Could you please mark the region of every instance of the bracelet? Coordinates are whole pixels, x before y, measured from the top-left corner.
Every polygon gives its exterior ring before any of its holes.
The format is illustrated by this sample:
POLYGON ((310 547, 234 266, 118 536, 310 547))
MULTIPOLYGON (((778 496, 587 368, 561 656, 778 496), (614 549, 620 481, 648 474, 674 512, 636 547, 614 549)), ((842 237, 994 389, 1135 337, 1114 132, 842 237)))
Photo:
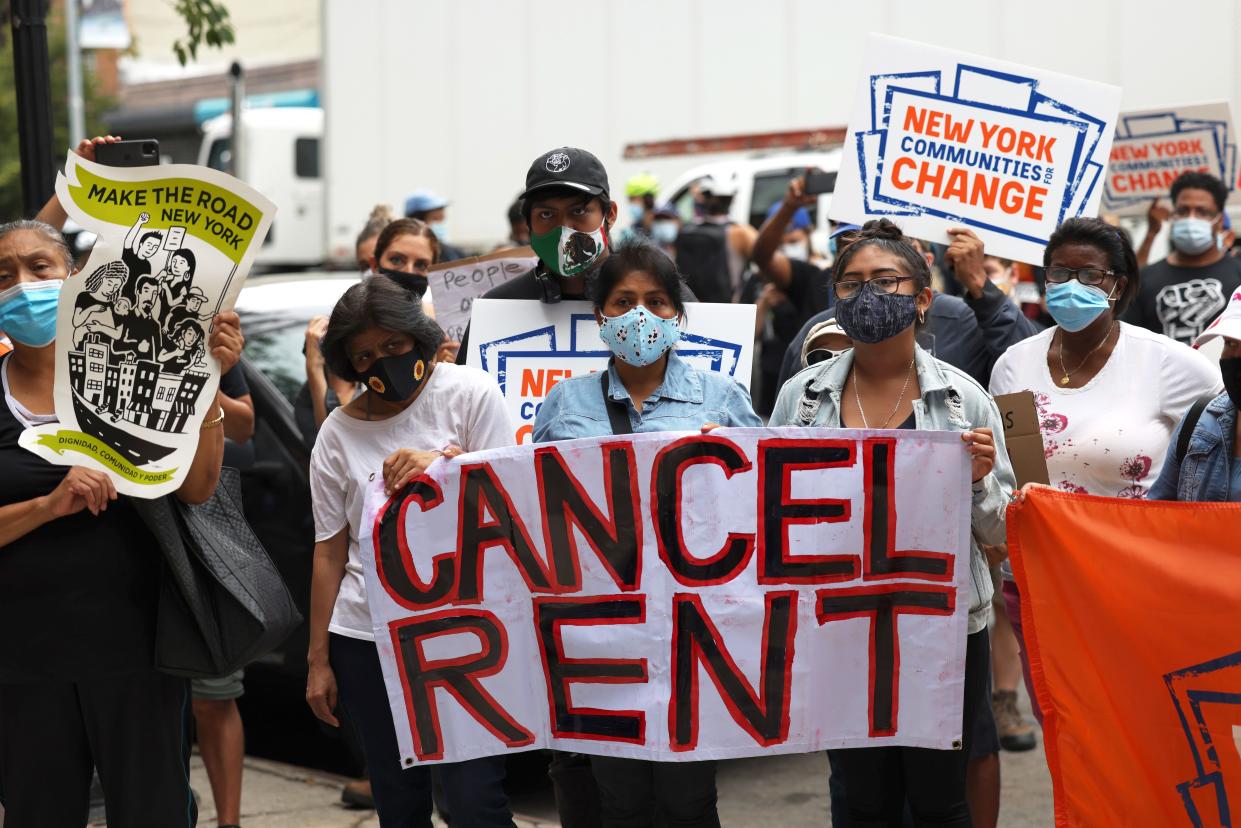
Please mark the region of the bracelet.
POLYGON ((224 419, 224 410, 221 405, 218 416, 211 420, 205 422, 200 426, 200 430, 204 431, 221 426, 224 419))

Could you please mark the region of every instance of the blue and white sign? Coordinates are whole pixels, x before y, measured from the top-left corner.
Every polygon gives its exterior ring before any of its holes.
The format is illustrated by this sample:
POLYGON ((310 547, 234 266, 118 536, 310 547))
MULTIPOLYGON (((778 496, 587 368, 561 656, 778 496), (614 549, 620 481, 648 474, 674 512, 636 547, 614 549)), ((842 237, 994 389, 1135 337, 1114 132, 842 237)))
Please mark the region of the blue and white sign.
POLYGON ((1237 201, 1237 147, 1229 106, 1226 102, 1219 102, 1123 113, 1120 117, 1112 147, 1104 195, 1104 209, 1110 212, 1133 215, 1144 214, 1154 198, 1169 196, 1172 183, 1182 173, 1190 171, 1206 172, 1218 177, 1229 191, 1229 202, 1237 201))
MULTIPOLYGON (((476 299, 473 304, 467 364, 478 367, 495 377, 504 395, 513 421, 517 442, 528 442, 539 407, 553 386, 560 380, 605 369, 611 354, 600 338, 592 304, 576 300, 552 304, 526 300, 476 299)), ((746 304, 688 303, 685 326, 676 353, 696 367, 725 373, 749 388, 751 372, 755 306, 746 304)))
POLYGON ((866 49, 868 60, 858 92, 830 214, 836 220, 860 223, 887 216, 912 236, 946 244, 948 227, 969 226, 984 240, 988 253, 1031 263, 1041 263, 1042 249, 1055 227, 1070 216, 1096 215, 1122 91, 1117 87, 873 33, 866 49))

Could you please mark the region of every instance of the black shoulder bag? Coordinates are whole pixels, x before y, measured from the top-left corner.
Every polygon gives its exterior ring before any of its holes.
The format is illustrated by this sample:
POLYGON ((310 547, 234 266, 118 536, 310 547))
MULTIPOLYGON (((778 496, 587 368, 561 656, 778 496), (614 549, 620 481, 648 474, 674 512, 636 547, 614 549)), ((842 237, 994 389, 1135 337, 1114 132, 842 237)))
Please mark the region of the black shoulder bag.
POLYGON ((132 499, 133 504, 159 544, 164 556, 156 630, 155 667, 164 673, 193 678, 227 676, 280 645, 303 621, 278 569, 247 522, 241 508, 240 476, 234 468, 224 467, 212 498, 200 505, 186 505, 171 495, 149 500, 132 499))
POLYGON ((1208 394, 1200 397, 1194 402, 1183 419, 1178 437, 1175 455, 1178 464, 1183 462, 1189 447, 1192 435, 1201 416, 1207 406, 1215 399, 1215 395, 1208 394))

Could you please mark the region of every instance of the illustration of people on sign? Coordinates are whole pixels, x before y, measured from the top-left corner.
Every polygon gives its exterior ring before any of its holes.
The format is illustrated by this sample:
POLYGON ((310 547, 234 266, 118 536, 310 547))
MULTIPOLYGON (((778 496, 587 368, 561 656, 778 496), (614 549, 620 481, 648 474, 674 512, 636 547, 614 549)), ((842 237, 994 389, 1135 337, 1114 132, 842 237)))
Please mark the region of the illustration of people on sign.
POLYGON ((125 237, 122 258, 129 271, 129 277, 122 294, 132 302, 135 298, 137 282, 142 276, 149 276, 153 273, 151 260, 159 251, 164 239, 164 233, 154 230, 142 233, 142 228, 150 219, 148 212, 142 212, 125 237))
POLYGON ((143 211, 129 230, 120 259, 103 263, 87 277, 83 292, 75 299, 70 373, 78 417, 114 444, 123 444, 129 452, 139 443, 133 435, 126 436, 108 424, 124 421, 166 432, 180 432, 209 376, 206 340, 211 318, 207 294, 193 283, 197 264, 196 252, 183 245, 185 227, 143 231, 150 217, 143 211), (157 257, 162 251, 168 254, 161 264, 157 257))
POLYGON ((120 335, 118 319, 122 315, 115 312, 114 305, 128 277, 128 269, 124 262, 114 261, 100 266, 88 277, 84 292, 77 297, 73 313, 74 347, 80 349, 85 336, 90 333, 100 333, 115 341, 120 335))

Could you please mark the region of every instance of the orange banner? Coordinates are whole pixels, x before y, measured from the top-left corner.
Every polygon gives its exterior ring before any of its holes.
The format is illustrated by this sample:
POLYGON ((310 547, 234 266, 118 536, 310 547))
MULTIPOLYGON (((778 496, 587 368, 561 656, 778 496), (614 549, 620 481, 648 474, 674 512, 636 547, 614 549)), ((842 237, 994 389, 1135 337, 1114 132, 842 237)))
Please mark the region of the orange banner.
POLYGON ((1022 598, 1022 621, 1038 700, 1045 715, 1044 736, 1055 796, 1057 826, 1174 825, 1231 826, 1231 808, 1241 806, 1241 524, 1241 504, 1189 504, 1104 498, 1039 490, 1009 509, 1009 548, 1022 598))

